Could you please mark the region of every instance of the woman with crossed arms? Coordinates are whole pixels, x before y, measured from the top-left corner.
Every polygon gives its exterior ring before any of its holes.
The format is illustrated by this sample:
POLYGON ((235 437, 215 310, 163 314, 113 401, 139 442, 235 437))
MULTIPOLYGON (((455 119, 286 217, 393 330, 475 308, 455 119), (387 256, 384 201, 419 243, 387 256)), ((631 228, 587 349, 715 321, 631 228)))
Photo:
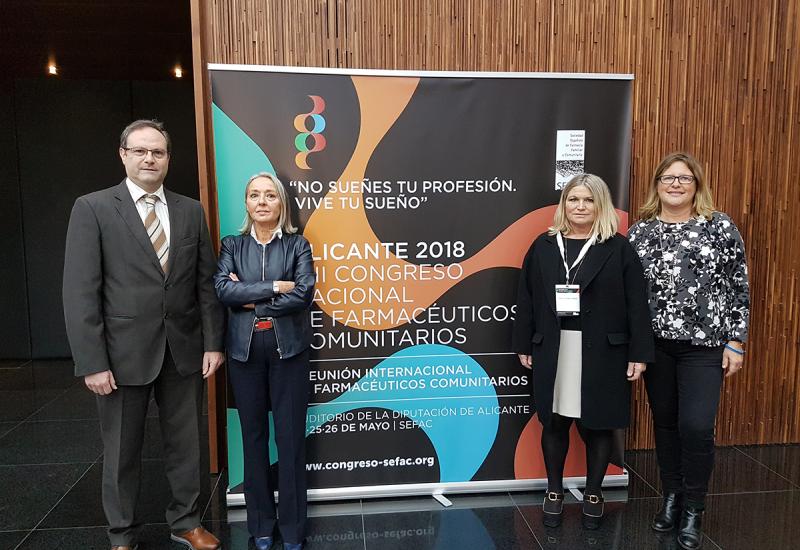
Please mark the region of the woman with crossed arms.
POLYGON ((305 447, 306 437, 306 414, 309 395, 309 350, 312 338, 309 309, 312 302, 315 280, 310 244, 290 222, 289 199, 281 181, 270 173, 260 173, 250 178, 245 189, 246 220, 239 234, 223 238, 214 282, 218 298, 229 310, 227 338, 228 372, 241 422, 244 460, 244 486, 248 529, 258 550, 268 550, 272 547, 276 522, 282 537, 284 550, 301 550, 304 543, 307 515, 305 447), (268 413, 272 410, 279 458, 278 471, 279 513, 277 518, 273 492, 275 488, 270 479, 268 413))

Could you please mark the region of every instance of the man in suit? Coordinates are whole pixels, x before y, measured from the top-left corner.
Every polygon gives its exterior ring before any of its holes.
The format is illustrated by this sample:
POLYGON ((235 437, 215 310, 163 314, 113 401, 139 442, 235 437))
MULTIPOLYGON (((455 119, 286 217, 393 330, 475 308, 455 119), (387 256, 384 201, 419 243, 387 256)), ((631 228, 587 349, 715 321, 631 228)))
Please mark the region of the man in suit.
POLYGON ((203 379, 212 375, 223 362, 223 310, 216 298, 212 281, 216 263, 203 210, 197 201, 165 190, 163 183, 170 161, 170 139, 161 122, 137 119, 122 131, 119 153, 128 177, 116 186, 78 197, 72 210, 66 241, 63 294, 67 332, 77 373, 97 398, 104 451, 102 495, 112 549, 125 550, 136 548, 139 523, 134 515, 140 486, 141 455, 146 416, 151 393, 157 402, 165 456, 166 471, 173 498, 166 511, 172 539, 196 550, 218 549, 221 543, 200 525, 200 429, 203 379))

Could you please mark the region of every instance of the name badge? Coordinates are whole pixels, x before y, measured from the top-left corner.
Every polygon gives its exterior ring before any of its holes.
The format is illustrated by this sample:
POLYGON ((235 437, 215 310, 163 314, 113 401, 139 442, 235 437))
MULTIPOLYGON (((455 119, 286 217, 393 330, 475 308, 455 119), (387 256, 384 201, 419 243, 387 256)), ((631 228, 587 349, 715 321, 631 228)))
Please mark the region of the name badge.
POLYGON ((580 315, 580 285, 570 284, 557 284, 555 287, 555 295, 556 311, 558 316, 576 316, 580 315))

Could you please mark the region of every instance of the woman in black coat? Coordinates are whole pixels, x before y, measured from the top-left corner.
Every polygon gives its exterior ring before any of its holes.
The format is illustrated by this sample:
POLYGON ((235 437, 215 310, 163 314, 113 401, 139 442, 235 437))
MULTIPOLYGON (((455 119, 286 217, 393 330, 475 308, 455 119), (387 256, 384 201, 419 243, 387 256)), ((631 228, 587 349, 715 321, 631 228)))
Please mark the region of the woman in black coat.
POLYGON ((532 370, 534 400, 538 417, 543 426, 542 447, 548 479, 548 491, 544 500, 544 524, 558 526, 563 508, 563 470, 569 444, 569 429, 574 419, 586 445, 587 475, 583 506, 583 525, 591 529, 597 528, 603 513, 602 482, 610 460, 613 439, 611 430, 628 427, 630 417, 630 382, 638 379, 654 354, 645 286, 641 263, 626 238, 616 233, 618 221, 606 184, 596 175, 582 174, 571 179, 563 189, 552 227, 536 239, 525 257, 520 278, 513 338, 513 346, 523 366, 532 370))
POLYGON ((244 489, 247 511, 247 522, 257 550, 267 550, 272 547, 275 524, 279 524, 284 550, 300 550, 303 545, 307 515, 305 453, 307 407, 309 395, 309 350, 312 336, 309 309, 312 302, 315 280, 311 250, 308 241, 296 232, 289 218, 289 200, 282 184, 273 174, 261 173, 249 179, 245 193, 247 216, 240 234, 223 238, 215 281, 218 298, 229 310, 226 346, 229 357, 228 372, 241 422, 244 457, 244 489), (268 414, 271 409, 274 419, 275 439, 279 455, 279 514, 276 518, 274 488, 269 479, 269 429, 268 414))

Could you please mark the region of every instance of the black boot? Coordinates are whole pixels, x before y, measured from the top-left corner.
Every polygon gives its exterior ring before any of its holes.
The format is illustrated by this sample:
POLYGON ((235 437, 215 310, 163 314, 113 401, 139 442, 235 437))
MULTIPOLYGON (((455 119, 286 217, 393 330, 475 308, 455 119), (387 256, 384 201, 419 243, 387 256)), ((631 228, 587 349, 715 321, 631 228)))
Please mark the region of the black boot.
POLYGON ((564 494, 563 492, 552 492, 548 491, 545 495, 543 503, 543 522, 546 527, 556 527, 561 524, 563 508, 564 494))
POLYGON ((682 512, 680 522, 677 540, 681 548, 688 550, 695 550, 700 548, 702 544, 702 519, 703 511, 687 505, 682 512))
POLYGON ((598 495, 593 495, 584 493, 582 508, 582 524, 584 528, 591 530, 595 530, 599 528, 602 518, 604 510, 604 500, 602 496, 598 495))
POLYGON ((651 525, 654 530, 660 532, 664 532, 672 530, 677 524, 680 516, 681 508, 681 504, 680 495, 675 493, 667 493, 664 497, 661 509, 655 516, 651 525))

